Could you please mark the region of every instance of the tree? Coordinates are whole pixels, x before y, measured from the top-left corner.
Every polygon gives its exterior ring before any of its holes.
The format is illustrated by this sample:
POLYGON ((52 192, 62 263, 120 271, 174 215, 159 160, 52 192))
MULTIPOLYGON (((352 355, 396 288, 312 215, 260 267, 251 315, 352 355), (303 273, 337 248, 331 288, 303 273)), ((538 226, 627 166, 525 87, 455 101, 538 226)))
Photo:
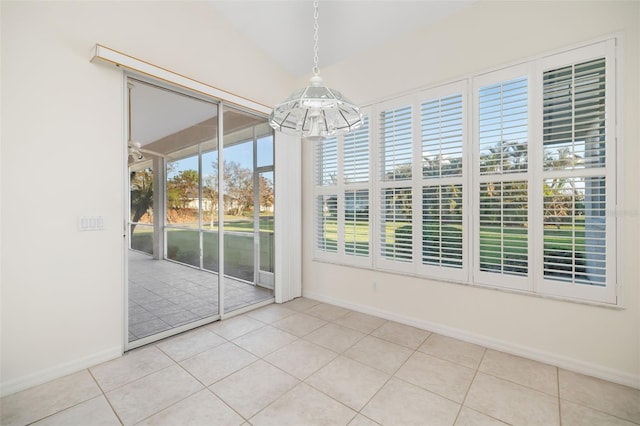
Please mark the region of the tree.
POLYGON ((130 171, 130 203, 132 228, 131 233, 135 229, 136 223, 152 208, 153 202, 153 172, 151 168, 147 168, 139 171, 130 171))
POLYGON ((225 187, 227 199, 225 199, 225 213, 241 216, 246 209, 251 209, 254 203, 253 180, 253 174, 250 169, 241 167, 239 163, 233 161, 229 162, 225 161, 224 168, 224 175, 225 187))
POLYGON ((170 180, 168 181, 167 188, 167 200, 168 208, 177 210, 187 208, 191 200, 198 198, 199 176, 198 171, 191 169, 181 171, 170 180))
POLYGON ((273 206, 275 196, 273 189, 273 182, 269 179, 265 178, 264 176, 260 175, 259 180, 259 202, 260 208, 264 208, 267 210, 273 206))
MULTIPOLYGON (((215 174, 206 176, 203 182, 203 186, 202 190, 203 194, 203 198, 208 201, 210 217, 210 228, 214 228, 214 223, 217 216, 218 208, 218 184, 217 171, 215 174)), ((204 204, 203 207, 204 210, 204 204)))
POLYGON ((442 155, 425 155, 423 158, 422 168, 424 177, 436 177, 458 175, 462 175, 462 157, 449 157, 442 155))
POLYGON ((503 141, 490 148, 488 153, 486 152, 480 155, 480 168, 482 173, 500 173, 518 171, 525 171, 527 168, 527 143, 515 141, 503 141))

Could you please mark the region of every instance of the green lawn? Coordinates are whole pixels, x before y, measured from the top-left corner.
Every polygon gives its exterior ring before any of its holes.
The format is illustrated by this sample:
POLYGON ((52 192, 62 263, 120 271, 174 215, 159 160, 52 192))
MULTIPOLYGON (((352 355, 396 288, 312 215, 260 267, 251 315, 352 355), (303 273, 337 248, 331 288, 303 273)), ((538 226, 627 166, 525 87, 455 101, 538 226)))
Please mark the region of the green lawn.
MULTIPOLYGON (((252 218, 240 217, 225 217, 224 225, 225 231, 248 232, 253 232, 254 228, 254 223, 252 218)), ((269 232, 274 232, 274 221, 273 216, 260 217, 260 231, 269 232)), ((209 222, 203 221, 203 230, 218 231, 218 226, 216 221, 212 227, 210 227, 209 222)), ((196 229, 198 228, 198 222, 190 222, 188 223, 171 224, 174 226, 181 226, 196 229)))
MULTIPOLYGON (((225 235, 225 274, 253 282, 254 267, 253 228, 250 231, 242 234, 236 233, 229 233, 225 235)), ((167 228, 167 258, 198 267, 200 267, 199 230, 167 228)), ((214 231, 204 231, 203 236, 203 268, 213 271, 218 271, 219 267, 218 260, 218 233, 214 231)), ((272 272, 274 263, 273 242, 274 235, 272 230, 260 231, 260 256, 261 270, 272 272)), ((131 243, 131 248, 152 254, 153 233, 151 227, 145 227, 137 226, 132 236, 131 243)), ((225 226, 226 232, 230 230, 225 226)))
MULTIPOLYGON (((528 229, 523 227, 496 227, 486 226, 481 228, 480 235, 480 262, 489 269, 494 265, 507 265, 518 271, 527 265, 527 247, 528 229)), ((545 228, 544 245, 545 253, 552 252, 566 256, 571 256, 575 253, 580 253, 584 251, 585 228, 583 224, 573 225, 564 225, 545 228)), ((429 252, 433 252, 435 248, 457 254, 461 251, 462 227, 458 225, 447 225, 440 229, 434 226, 423 225, 423 237, 427 243, 423 251, 425 255, 429 252), (434 242, 430 246, 429 241, 434 242)), ((410 242, 411 225, 403 222, 387 222, 385 226, 385 241, 388 247, 392 247, 396 243, 410 242)), ((367 222, 362 222, 345 228, 345 243, 347 247, 357 245, 362 250, 368 250, 369 236, 367 222)), ((325 244, 335 250, 337 249, 337 223, 333 221, 327 221, 324 228, 325 244)), ((390 257, 411 259, 410 250, 396 247, 388 252, 390 257)))

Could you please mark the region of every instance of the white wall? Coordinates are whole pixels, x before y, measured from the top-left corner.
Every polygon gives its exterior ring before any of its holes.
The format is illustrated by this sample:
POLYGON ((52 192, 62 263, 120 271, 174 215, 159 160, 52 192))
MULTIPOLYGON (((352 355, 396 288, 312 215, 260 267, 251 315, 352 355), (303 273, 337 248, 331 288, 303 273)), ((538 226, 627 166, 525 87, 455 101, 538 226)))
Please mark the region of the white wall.
POLYGON ((375 313, 447 334, 623 383, 640 387, 640 261, 638 243, 640 237, 638 172, 640 160, 639 100, 640 2, 492 2, 480 1, 458 15, 442 21, 433 28, 416 32, 400 40, 337 65, 323 69, 324 80, 353 100, 364 104, 502 65, 618 32, 623 35, 621 110, 622 183, 620 215, 620 285, 623 309, 597 307, 568 302, 333 265, 313 260, 313 186, 312 145, 305 146, 303 153, 303 294, 364 311, 375 313))
POLYGON ((1 381, 3 395, 120 355, 123 345, 123 269, 124 107, 122 71, 110 65, 90 63, 92 46, 98 43, 264 104, 272 104, 288 94, 293 80, 226 24, 206 2, 1 2, 2 83, 1 180, 2 209, 1 214, 1 381), (101 215, 105 222, 104 232, 78 232, 78 217, 101 215))

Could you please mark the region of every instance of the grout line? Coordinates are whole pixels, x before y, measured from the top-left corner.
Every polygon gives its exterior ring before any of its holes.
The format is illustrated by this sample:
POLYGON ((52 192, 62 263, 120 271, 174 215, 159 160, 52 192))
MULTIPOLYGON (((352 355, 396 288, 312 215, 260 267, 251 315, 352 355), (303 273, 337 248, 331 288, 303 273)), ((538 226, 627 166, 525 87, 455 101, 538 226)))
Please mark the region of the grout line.
POLYGON ((556 375, 557 395, 559 396, 557 397, 558 403, 558 416, 559 426, 562 426, 562 410, 560 392, 560 372, 558 367, 555 367, 556 375))
MULTIPOLYGON (((484 348, 482 355, 476 367, 473 378, 472 378, 466 391, 455 419, 454 424, 458 419, 463 408, 466 408, 465 403, 468 396, 471 388, 473 385, 480 370, 480 367, 483 361, 487 351, 487 348, 484 348)), ((485 414, 484 412, 480 414, 485 414)))
POLYGON ((205 387, 205 389, 226 406, 235 413, 246 422, 248 422, 248 418, 246 418, 240 413, 231 406, 223 399, 219 396, 209 387, 205 387))
POLYGON ((121 425, 125 425, 123 421, 113 406, 111 402, 107 396, 106 393, 100 385, 99 383, 93 374, 90 369, 86 369, 100 390, 102 395, 111 409, 114 414, 121 425))

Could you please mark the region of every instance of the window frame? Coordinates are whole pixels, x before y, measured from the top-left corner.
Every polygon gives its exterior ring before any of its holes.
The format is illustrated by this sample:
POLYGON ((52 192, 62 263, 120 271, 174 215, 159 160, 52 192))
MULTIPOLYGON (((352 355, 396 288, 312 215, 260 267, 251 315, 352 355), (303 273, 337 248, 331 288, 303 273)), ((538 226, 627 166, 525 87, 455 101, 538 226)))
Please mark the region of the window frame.
MULTIPOLYGON (((498 182, 502 183, 523 181, 530 182, 533 171, 531 165, 532 140, 536 141, 535 136, 532 132, 532 118, 529 114, 535 109, 531 95, 533 70, 530 64, 525 63, 483 74, 472 79, 470 84, 471 98, 471 114, 473 129, 470 142, 472 163, 471 180, 473 199, 473 233, 471 237, 473 244, 473 268, 471 283, 482 286, 496 287, 514 290, 531 291, 533 284, 533 278, 531 272, 531 257, 533 241, 528 228, 527 231, 527 276, 520 276, 508 274, 500 274, 480 270, 481 247, 480 234, 481 230, 479 209, 480 205, 480 187, 481 183, 498 182), (505 173, 499 174, 481 173, 480 166, 480 126, 479 90, 489 85, 517 79, 521 77, 527 77, 527 107, 528 111, 527 134, 527 170, 523 172, 505 173)), ((532 189, 530 183, 527 190, 528 204, 528 223, 532 222, 531 193, 532 189)))
MULTIPOLYGON (((617 56, 616 38, 610 38, 597 43, 543 57, 537 63, 536 78, 542 80, 545 71, 556 68, 586 62, 593 59, 605 58, 605 81, 606 93, 605 97, 606 131, 604 176, 607 182, 605 189, 606 227, 605 236, 606 274, 605 287, 571 283, 545 279, 543 256, 538 256, 534 265, 535 271, 542 278, 536 281, 536 290, 542 294, 577 300, 606 303, 615 305, 619 303, 617 272, 617 246, 619 239, 619 230, 617 214, 610 214, 617 211, 618 203, 617 194, 620 189, 617 169, 619 164, 617 127, 618 117, 618 84, 619 78, 616 60, 617 56)), ((539 224, 537 239, 539 252, 544 254, 543 241, 543 226, 539 224)), ((536 200, 536 211, 543 211, 543 198, 541 192, 536 200)), ((582 176, 595 176, 600 167, 586 170, 582 176)), ((539 126, 538 131, 542 140, 543 119, 539 116, 536 121, 539 126)), ((541 166, 537 182, 541 183, 545 175, 541 166)), ((535 112, 541 116, 543 111, 541 105, 535 112)), ((542 82, 540 84, 540 102, 542 102, 542 82)), ((539 215, 537 221, 543 221, 543 215, 539 215)), ((542 155, 542 148, 537 154, 542 155)))
POLYGON ((344 165, 345 152, 344 135, 340 135, 322 140, 313 141, 314 163, 314 195, 313 199, 314 229, 314 258, 320 260, 341 264, 366 268, 371 268, 371 259, 373 251, 373 247, 372 196, 371 182, 372 178, 372 120, 370 108, 362 108, 361 111, 368 126, 354 131, 359 132, 366 131, 368 136, 368 156, 369 160, 367 181, 362 181, 349 183, 345 182, 344 165), (368 220, 369 252, 366 256, 347 253, 345 239, 345 194, 349 191, 360 191, 368 189, 368 199, 369 207, 368 220), (321 249, 318 239, 320 231, 318 199, 326 196, 334 196, 336 200, 336 213, 337 239, 335 251, 321 249), (317 156, 326 140, 336 140, 336 163, 337 177, 333 185, 324 185, 319 178, 319 167, 321 160, 317 156))

